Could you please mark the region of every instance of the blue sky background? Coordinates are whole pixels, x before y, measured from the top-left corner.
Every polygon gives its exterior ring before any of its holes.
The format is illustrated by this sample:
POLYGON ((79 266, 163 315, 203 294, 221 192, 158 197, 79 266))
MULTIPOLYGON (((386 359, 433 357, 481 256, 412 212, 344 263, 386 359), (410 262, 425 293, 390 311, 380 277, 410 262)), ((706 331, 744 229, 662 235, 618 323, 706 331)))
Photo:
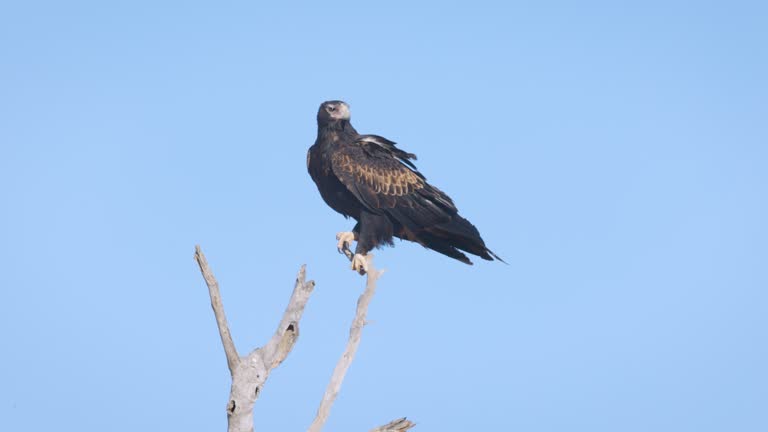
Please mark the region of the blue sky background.
POLYGON ((334 234, 353 225, 325 206, 305 170, 305 153, 316 137, 315 112, 324 99, 346 99, 358 131, 384 135, 420 157, 418 166, 432 182, 450 194, 488 242, 510 265, 481 262, 469 267, 405 242, 377 253, 377 264, 385 269, 358 355, 327 425, 328 431, 363 431, 405 414, 418 422, 418 431, 501 430, 548 431, 768 431, 768 193, 768 9, 763 2, 544 2, 328 3, 32 2, 0 4, 0 259, 2 271, 0 430, 224 430, 229 378, 206 290, 192 257, 194 244, 201 243, 220 282, 235 342, 243 353, 265 342, 276 326, 302 262, 318 285, 302 323, 300 341, 286 362, 273 373, 256 407, 256 430, 297 431, 309 425, 333 367, 342 351, 362 281, 336 252, 334 234))

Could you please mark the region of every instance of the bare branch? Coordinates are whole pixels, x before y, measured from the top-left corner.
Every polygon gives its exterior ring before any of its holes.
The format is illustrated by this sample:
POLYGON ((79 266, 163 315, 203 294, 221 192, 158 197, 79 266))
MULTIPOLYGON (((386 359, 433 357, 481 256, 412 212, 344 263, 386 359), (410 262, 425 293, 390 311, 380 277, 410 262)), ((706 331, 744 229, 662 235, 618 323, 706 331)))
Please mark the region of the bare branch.
POLYGON ((230 396, 230 404, 234 409, 229 411, 229 432, 248 432, 253 431, 253 407, 272 369, 279 365, 288 355, 298 337, 298 325, 306 305, 315 285, 313 281, 305 282, 305 266, 302 266, 297 276, 293 292, 277 330, 271 339, 266 345, 251 352, 239 366, 233 377, 233 383, 230 396))
POLYGON ((208 286, 212 304, 224 347, 232 377, 230 396, 226 409, 228 417, 228 432, 252 432, 254 428, 253 417, 253 407, 271 371, 285 359, 292 349, 298 337, 300 319, 315 285, 313 281, 305 281, 305 266, 302 266, 297 276, 293 292, 276 332, 266 345, 251 352, 247 357, 239 358, 227 325, 218 285, 199 246, 196 246, 195 257, 208 286))
POLYGON ((366 323, 366 317, 368 306, 375 292, 377 279, 384 273, 375 269, 373 265, 373 255, 369 253, 366 257, 367 265, 367 280, 365 289, 358 300, 356 314, 351 326, 349 339, 346 347, 334 370, 315 417, 307 432, 320 432, 329 416, 330 410, 339 392, 347 371, 352 363, 361 339, 362 330, 366 323))
POLYGON ((393 421, 385 425, 376 428, 371 430, 370 432, 403 432, 408 430, 415 426, 415 424, 404 417, 393 421))
POLYGON ((240 361, 239 357, 228 326, 218 284, 199 245, 195 245, 195 257, 209 290, 211 304, 217 324, 225 353, 230 374, 233 374, 240 361))
POLYGON ((302 266, 297 277, 295 287, 277 330, 269 342, 263 348, 263 353, 266 363, 273 368, 280 364, 286 357, 292 348, 299 335, 299 322, 314 287, 314 281, 305 282, 306 266, 302 266))
MULTIPOLYGON (((230 397, 226 407, 229 432, 254 432, 253 407, 272 370, 284 361, 297 341, 299 334, 299 323, 315 285, 313 281, 305 281, 306 269, 303 265, 298 273, 288 305, 274 334, 264 346, 254 350, 245 357, 239 357, 228 327, 218 284, 200 247, 195 246, 195 257, 209 290, 211 302, 232 378, 230 397)), ((351 326, 349 340, 346 348, 334 371, 318 410, 317 415, 309 429, 310 432, 319 432, 327 420, 331 407, 339 393, 342 382, 353 360, 360 342, 368 307, 376 288, 376 282, 383 272, 376 270, 373 266, 372 255, 367 255, 366 260, 368 275, 365 290, 358 300, 356 314, 351 326)), ((411 422, 402 418, 372 430, 371 432, 404 432, 415 425, 411 422)))

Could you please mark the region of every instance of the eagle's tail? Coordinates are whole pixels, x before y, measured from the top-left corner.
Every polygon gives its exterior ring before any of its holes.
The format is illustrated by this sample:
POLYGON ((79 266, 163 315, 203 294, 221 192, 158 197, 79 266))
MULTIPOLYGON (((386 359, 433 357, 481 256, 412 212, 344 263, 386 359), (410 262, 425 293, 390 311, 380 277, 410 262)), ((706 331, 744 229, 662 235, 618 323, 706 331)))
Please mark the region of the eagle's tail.
POLYGON ((427 232, 423 232, 418 235, 418 242, 425 247, 460 261, 469 265, 473 264, 471 260, 453 245, 443 238, 441 238, 436 235, 427 232))
POLYGON ((487 248, 476 227, 467 220, 457 214, 451 218, 451 221, 433 226, 427 228, 418 235, 421 244, 438 252, 463 262, 471 265, 472 263, 460 250, 476 255, 485 260, 491 261, 495 259, 505 263, 507 263, 493 252, 487 248))

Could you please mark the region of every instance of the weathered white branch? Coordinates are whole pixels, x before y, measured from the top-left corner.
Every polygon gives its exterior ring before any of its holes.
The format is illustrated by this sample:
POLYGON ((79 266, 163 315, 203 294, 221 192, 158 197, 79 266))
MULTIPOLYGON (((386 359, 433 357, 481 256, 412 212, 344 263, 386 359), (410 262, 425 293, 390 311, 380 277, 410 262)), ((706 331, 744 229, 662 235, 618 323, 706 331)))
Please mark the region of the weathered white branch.
POLYGON ((367 275, 366 288, 358 299, 356 313, 350 329, 349 339, 346 347, 334 370, 315 417, 307 432, 320 432, 329 416, 331 407, 336 399, 346 374, 353 360, 359 345, 363 328, 366 323, 366 317, 368 306, 375 292, 377 279, 384 273, 373 268, 373 254, 368 254, 366 258, 367 264, 367 275))
POLYGON ((215 278, 199 245, 195 245, 195 258, 200 268, 202 274, 208 287, 212 307, 219 331, 226 357, 229 370, 232 375, 240 360, 228 326, 223 305, 220 294, 218 283, 215 278))
MULTIPOLYGON (((254 350, 244 357, 239 356, 229 330, 218 284, 200 247, 195 246, 195 257, 209 290, 212 306, 232 378, 231 393, 227 404, 228 432, 254 432, 253 407, 258 396, 272 369, 283 362, 292 349, 299 335, 299 323, 314 286, 314 281, 305 281, 306 273, 304 265, 299 271, 291 297, 277 329, 267 344, 254 350)), ((348 344, 334 371, 315 418, 309 429, 310 432, 319 432, 325 423, 335 400, 340 390, 342 382, 353 360, 360 342, 368 307, 376 288, 376 282, 383 272, 375 270, 371 255, 367 255, 368 276, 365 290, 358 300, 356 314, 351 327, 348 344)), ((415 425, 411 422, 402 418, 372 430, 371 432, 404 432, 415 425)))
POLYGON ((415 424, 404 417, 393 421, 385 425, 376 428, 371 430, 370 432, 403 432, 415 426, 415 424))
POLYGON ((199 246, 196 246, 195 257, 208 286, 214 312, 232 377, 232 383, 229 401, 227 405, 228 423, 228 432, 250 432, 254 431, 253 414, 253 407, 258 396, 272 369, 279 365, 287 356, 293 347, 299 333, 299 323, 305 307, 314 287, 314 281, 305 281, 305 266, 302 266, 298 274, 292 295, 275 334, 265 346, 255 349, 247 357, 239 357, 227 325, 218 285, 199 246))

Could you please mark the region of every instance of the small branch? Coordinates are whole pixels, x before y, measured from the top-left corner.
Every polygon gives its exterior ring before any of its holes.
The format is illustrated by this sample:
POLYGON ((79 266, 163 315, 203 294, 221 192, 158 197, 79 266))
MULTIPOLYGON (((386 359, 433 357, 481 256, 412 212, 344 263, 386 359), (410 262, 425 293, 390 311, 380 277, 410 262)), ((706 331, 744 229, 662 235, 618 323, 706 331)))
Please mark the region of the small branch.
POLYGON ((211 301, 211 305, 214 313, 225 353, 230 374, 233 374, 239 363, 240 359, 229 329, 222 301, 218 284, 199 245, 195 245, 195 258, 200 268, 202 274, 208 287, 211 301))
POLYGON ((377 279, 384 273, 375 269, 373 265, 373 255, 369 253, 366 257, 368 269, 366 287, 358 300, 356 314, 351 326, 349 339, 345 350, 335 368, 315 417, 307 432, 320 432, 330 414, 330 410, 340 390, 342 383, 355 355, 361 339, 362 330, 366 323, 366 315, 369 304, 375 292, 377 279))
POLYGON ((302 266, 297 276, 295 287, 280 323, 275 333, 270 340, 262 349, 265 362, 273 368, 280 364, 287 356, 297 339, 299 334, 299 325, 303 312, 315 285, 313 281, 305 282, 306 270, 306 266, 302 266))
POLYGON ((416 425, 404 417, 393 421, 385 425, 376 428, 371 430, 370 432, 403 432, 410 429, 416 425))

